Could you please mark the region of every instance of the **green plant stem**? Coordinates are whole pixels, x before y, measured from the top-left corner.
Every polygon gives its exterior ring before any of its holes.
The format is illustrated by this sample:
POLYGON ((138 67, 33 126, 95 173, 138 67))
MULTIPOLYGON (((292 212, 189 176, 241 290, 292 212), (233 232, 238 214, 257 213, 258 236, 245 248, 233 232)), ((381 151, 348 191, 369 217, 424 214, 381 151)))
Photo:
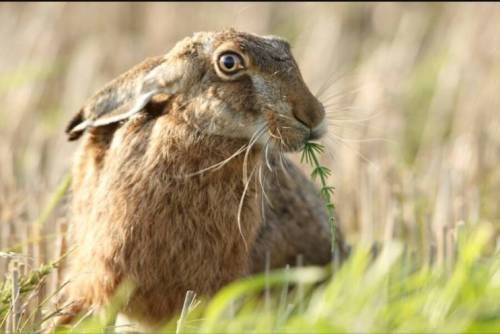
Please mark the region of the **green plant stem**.
POLYGON ((332 259, 335 258, 337 249, 336 234, 335 206, 332 199, 333 191, 334 188, 327 184, 327 177, 331 174, 331 170, 325 166, 321 165, 316 154, 322 153, 324 150, 324 146, 320 144, 311 142, 307 142, 305 145, 302 153, 301 162, 304 161, 313 167, 311 177, 313 182, 318 176, 321 184, 320 195, 325 203, 329 219, 329 223, 331 235, 331 247, 332 259))

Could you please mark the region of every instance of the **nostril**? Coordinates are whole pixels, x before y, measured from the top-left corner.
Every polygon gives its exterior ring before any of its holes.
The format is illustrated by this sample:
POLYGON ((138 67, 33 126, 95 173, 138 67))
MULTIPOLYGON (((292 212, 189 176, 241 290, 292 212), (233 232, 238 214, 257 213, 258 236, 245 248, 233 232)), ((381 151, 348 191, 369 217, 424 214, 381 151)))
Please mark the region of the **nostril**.
POLYGON ((308 106, 304 106, 306 107, 296 108, 293 109, 293 114, 296 120, 300 122, 302 124, 311 129, 315 127, 315 126, 321 122, 317 120, 317 112, 315 109, 308 106))
POLYGON ((307 127, 313 129, 319 125, 323 121, 325 113, 323 107, 320 103, 316 103, 312 106, 308 106, 308 108, 293 108, 293 114, 297 121, 298 121, 307 127))
POLYGON ((310 123, 304 116, 294 110, 293 114, 296 120, 303 125, 310 129, 311 128, 310 123))

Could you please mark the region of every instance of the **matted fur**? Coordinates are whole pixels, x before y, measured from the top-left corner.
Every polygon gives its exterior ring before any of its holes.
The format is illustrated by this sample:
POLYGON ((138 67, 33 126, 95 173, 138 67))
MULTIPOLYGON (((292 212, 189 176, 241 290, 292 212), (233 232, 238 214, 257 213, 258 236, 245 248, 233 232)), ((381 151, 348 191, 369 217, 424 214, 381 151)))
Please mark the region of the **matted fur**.
MULTIPOLYGON (((101 306, 108 302, 121 282, 129 279, 137 288, 122 313, 146 325, 156 325, 181 309, 186 290, 194 290, 198 295, 210 296, 226 283, 243 276, 263 269, 265 254, 270 252, 273 268, 292 263, 298 254, 303 254, 307 264, 324 264, 330 260, 330 239, 324 206, 314 186, 292 164, 286 173, 281 170, 279 152, 297 150, 320 128, 324 117, 323 107, 309 91, 302 78, 287 43, 281 39, 227 30, 216 33, 198 33, 180 42, 166 56, 147 61, 121 76, 95 95, 72 121, 67 130, 72 140, 84 134, 73 165, 71 226, 70 233, 75 250, 70 260, 68 300, 73 303, 75 310, 101 306), (247 63, 245 72, 233 77, 221 77, 213 56, 225 48, 241 53, 247 63), (146 105, 131 113, 127 109, 144 96, 146 105), (254 145, 242 151, 249 142, 254 145), (225 164, 218 164, 232 156, 225 164)), ((70 316, 60 322, 71 321, 70 316)))

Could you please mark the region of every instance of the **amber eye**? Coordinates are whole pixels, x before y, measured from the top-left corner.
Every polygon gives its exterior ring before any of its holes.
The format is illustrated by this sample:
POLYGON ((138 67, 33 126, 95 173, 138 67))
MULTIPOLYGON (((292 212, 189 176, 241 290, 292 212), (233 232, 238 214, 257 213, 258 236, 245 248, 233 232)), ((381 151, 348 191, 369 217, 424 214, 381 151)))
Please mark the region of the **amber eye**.
POLYGON ((233 52, 226 52, 228 53, 224 53, 219 56, 218 63, 220 70, 227 74, 233 74, 244 68, 242 58, 237 54, 233 52))

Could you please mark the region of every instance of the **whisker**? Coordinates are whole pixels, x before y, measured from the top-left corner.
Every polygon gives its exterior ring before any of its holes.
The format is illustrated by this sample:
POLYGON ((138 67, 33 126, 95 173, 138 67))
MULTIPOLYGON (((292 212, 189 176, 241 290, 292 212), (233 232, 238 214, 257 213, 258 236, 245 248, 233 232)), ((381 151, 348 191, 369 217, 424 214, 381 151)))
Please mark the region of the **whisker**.
POLYGON ((239 232, 242 238, 246 250, 248 253, 248 246, 243 233, 241 225, 241 214, 243 206, 245 196, 248 190, 249 185, 252 177, 257 167, 258 166, 254 167, 246 183, 245 182, 244 190, 240 199, 240 202, 238 208, 237 217, 237 221, 239 232))
MULTIPOLYGON (((266 222, 265 206, 265 202, 264 201, 268 198, 263 195, 261 197, 261 211, 260 209, 261 219, 262 225, 265 226, 266 222)), ((268 200, 268 204, 271 208, 271 205, 269 201, 268 200)), ((262 194, 264 194, 265 194, 263 188, 262 190, 262 194)), ((261 186, 262 188, 262 183, 261 186)))
POLYGON ((375 163, 373 162, 365 156, 360 152, 349 145, 340 138, 336 137, 332 138, 328 137, 324 138, 327 139, 331 141, 334 140, 336 140, 350 149, 359 157, 365 162, 369 164, 372 167, 378 170, 379 168, 379 166, 375 163))
POLYGON ((294 121, 292 122, 297 122, 297 120, 290 116, 282 114, 277 114, 278 117, 281 117, 287 120, 294 121))
POLYGON ((283 171, 286 177, 291 178, 291 177, 289 173, 289 169, 287 161, 281 148, 280 149, 278 152, 280 160, 280 164, 283 171))
POLYGON ((259 169, 259 181, 261 188, 263 196, 263 200, 265 197, 265 199, 270 206, 272 207, 272 205, 266 192, 262 181, 263 177, 262 168, 262 164, 260 164, 259 169))
MULTIPOLYGON (((245 144, 237 150, 237 151, 227 158, 219 162, 208 167, 207 167, 195 172, 186 174, 179 177, 179 178, 183 178, 190 177, 202 174, 209 171, 215 171, 221 168, 226 164, 243 152, 252 144, 250 143, 248 144, 245 144)), ((256 130, 252 136, 250 140, 250 142, 251 142, 255 136, 256 135, 265 129, 261 128, 257 130, 256 130)))
POLYGON ((229 157, 215 164, 208 167, 202 169, 196 172, 186 174, 180 177, 190 177, 202 174, 209 171, 215 171, 221 168, 230 161, 243 152, 244 152, 248 145, 249 144, 245 144, 241 147, 234 153, 229 157))
POLYGON ((336 92, 331 94, 326 97, 321 99, 320 102, 324 105, 322 106, 333 105, 338 105, 344 100, 342 99, 348 96, 348 93, 340 91, 341 92, 336 92))
POLYGON ((281 133, 279 129, 277 129, 278 133, 280 138, 281 144, 279 147, 278 153, 280 161, 281 167, 286 177, 290 178, 290 176, 287 169, 284 164, 283 159, 283 153, 282 149, 284 145, 284 141, 281 133))
POLYGON ((267 166, 270 172, 271 171, 272 171, 271 165, 270 165, 268 157, 268 151, 269 147, 270 139, 268 139, 265 146, 265 161, 267 166))
POLYGON ((377 117, 381 115, 382 112, 379 111, 372 114, 367 117, 363 118, 355 119, 342 118, 344 119, 336 118, 337 119, 331 118, 335 115, 332 115, 327 109, 326 113, 325 118, 331 121, 340 122, 354 122, 352 123, 360 122, 364 122, 372 120, 377 117))
POLYGON ((368 142, 386 142, 394 145, 398 144, 396 141, 385 138, 380 137, 370 138, 361 138, 363 139, 357 138, 345 138, 331 133, 327 133, 326 137, 331 136, 333 136, 338 139, 347 142, 361 142, 359 143, 368 142))
POLYGON ((338 82, 342 79, 345 78, 348 73, 348 69, 345 70, 337 76, 333 75, 337 70, 335 69, 331 71, 327 78, 314 95, 319 100, 321 96, 331 88, 334 84, 338 82))
POLYGON ((248 178, 248 160, 249 154, 251 150, 254 145, 266 131, 266 126, 264 125, 257 133, 254 139, 251 139, 249 144, 247 147, 244 158, 243 165, 243 181, 245 184, 248 178))
POLYGON ((352 88, 335 91, 331 92, 331 94, 330 94, 325 97, 319 99, 322 104, 324 105, 330 102, 334 102, 337 98, 340 102, 343 98, 351 97, 352 98, 357 94, 361 92, 361 87, 356 87, 358 88, 352 88))

